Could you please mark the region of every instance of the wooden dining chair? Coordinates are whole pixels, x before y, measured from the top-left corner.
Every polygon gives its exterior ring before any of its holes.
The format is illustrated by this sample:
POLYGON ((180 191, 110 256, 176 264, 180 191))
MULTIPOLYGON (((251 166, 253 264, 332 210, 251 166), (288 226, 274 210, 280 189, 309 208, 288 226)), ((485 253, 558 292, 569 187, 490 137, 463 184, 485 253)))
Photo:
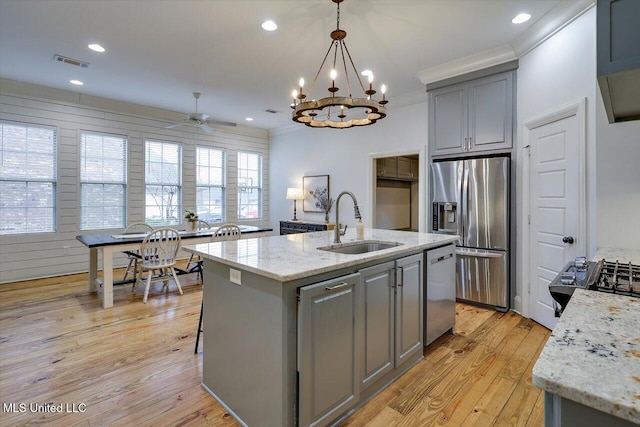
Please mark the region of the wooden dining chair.
POLYGON ((140 252, 141 258, 138 262, 141 272, 131 290, 134 291, 138 283, 142 282, 143 278, 143 273, 146 272, 143 302, 147 302, 151 282, 164 281, 164 288, 168 289, 168 282, 172 277, 175 282, 181 295, 184 294, 174 268, 176 261, 176 257, 181 245, 181 239, 177 230, 169 227, 161 227, 148 234, 141 244, 140 252), (156 271, 160 274, 154 275, 156 271))
MULTIPOLYGON (((134 281, 137 280, 138 266, 138 262, 141 258, 140 251, 138 250, 131 250, 122 252, 127 255, 128 260, 128 264, 123 276, 123 280, 127 280, 127 276, 131 274, 134 281)), ((145 223, 132 223, 126 227, 123 234, 136 234, 149 233, 153 231, 153 227, 145 223)))
MULTIPOLYGON (((235 224, 222 224, 213 235, 211 241, 213 242, 228 241, 239 240, 241 237, 241 229, 235 224)), ((202 327, 203 313, 203 300, 201 303, 201 309, 195 345, 194 354, 197 354, 200 336, 203 331, 202 327)), ((203 272, 202 259, 199 264, 200 268, 199 275, 203 284, 203 272)))
MULTIPOLYGON (((201 264, 201 259, 199 256, 192 253, 189 258, 187 262, 186 267, 181 273, 198 273, 201 278, 201 272, 200 268, 201 264)), ((202 220, 195 220, 195 231, 209 230, 213 227, 207 222, 202 220)))

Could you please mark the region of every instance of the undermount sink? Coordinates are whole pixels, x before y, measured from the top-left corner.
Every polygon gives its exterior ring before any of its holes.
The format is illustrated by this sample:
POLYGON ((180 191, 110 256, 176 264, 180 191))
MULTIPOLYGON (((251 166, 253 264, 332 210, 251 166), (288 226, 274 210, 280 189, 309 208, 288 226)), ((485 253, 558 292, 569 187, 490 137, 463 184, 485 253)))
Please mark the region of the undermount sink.
POLYGON ((402 245, 402 243, 395 242, 373 241, 361 241, 357 242, 351 242, 316 248, 320 250, 338 253, 349 254, 359 254, 368 253, 391 248, 402 245))

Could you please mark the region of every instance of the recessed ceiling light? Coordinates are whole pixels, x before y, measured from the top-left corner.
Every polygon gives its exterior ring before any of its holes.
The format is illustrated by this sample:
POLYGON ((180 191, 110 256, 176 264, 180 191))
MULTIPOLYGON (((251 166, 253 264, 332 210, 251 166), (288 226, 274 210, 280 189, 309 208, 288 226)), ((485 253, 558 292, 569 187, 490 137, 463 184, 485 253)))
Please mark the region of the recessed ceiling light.
POLYGON ((69 81, 70 83, 75 85, 82 86, 84 83, 82 81, 73 79, 69 81))
POLYGON ((250 117, 248 117, 244 120, 249 121, 253 121, 254 119, 250 117))
POLYGON ((518 24, 523 23, 527 21, 531 18, 531 15, 527 13, 521 13, 514 17, 511 22, 515 24, 518 24))
POLYGON ((90 44, 89 43, 88 48, 96 52, 102 53, 105 52, 105 48, 98 44, 90 44))
POLYGON ((278 27, 276 23, 274 21, 270 20, 265 20, 261 25, 262 28, 267 31, 275 31, 278 27))
POLYGON ((362 71, 361 74, 362 75, 367 77, 372 74, 372 71, 368 69, 366 69, 362 71))

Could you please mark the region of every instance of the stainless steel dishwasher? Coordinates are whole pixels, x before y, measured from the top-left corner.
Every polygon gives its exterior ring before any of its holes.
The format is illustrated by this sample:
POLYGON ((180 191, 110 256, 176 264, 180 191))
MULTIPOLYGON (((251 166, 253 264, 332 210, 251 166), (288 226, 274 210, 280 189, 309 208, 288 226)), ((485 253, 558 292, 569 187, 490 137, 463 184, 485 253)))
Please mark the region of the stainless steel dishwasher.
POLYGON ((425 288, 424 292, 425 304, 424 346, 428 345, 447 331, 453 332, 455 320, 456 276, 455 246, 453 244, 426 251, 425 256, 426 261, 425 266, 425 288))

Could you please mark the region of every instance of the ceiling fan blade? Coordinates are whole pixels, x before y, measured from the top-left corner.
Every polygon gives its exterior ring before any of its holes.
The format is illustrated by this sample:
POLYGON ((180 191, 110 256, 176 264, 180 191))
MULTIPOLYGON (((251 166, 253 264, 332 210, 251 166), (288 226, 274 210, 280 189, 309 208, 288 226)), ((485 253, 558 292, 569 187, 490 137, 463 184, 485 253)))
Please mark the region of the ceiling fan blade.
POLYGON ((165 129, 171 129, 179 127, 185 125, 185 123, 176 123, 165 127, 165 129))
POLYGON ((236 123, 209 119, 205 121, 208 124, 225 126, 236 127, 237 125, 236 123))
POLYGON ((199 127, 203 130, 208 133, 212 133, 213 131, 214 130, 205 124, 200 124, 199 127))

